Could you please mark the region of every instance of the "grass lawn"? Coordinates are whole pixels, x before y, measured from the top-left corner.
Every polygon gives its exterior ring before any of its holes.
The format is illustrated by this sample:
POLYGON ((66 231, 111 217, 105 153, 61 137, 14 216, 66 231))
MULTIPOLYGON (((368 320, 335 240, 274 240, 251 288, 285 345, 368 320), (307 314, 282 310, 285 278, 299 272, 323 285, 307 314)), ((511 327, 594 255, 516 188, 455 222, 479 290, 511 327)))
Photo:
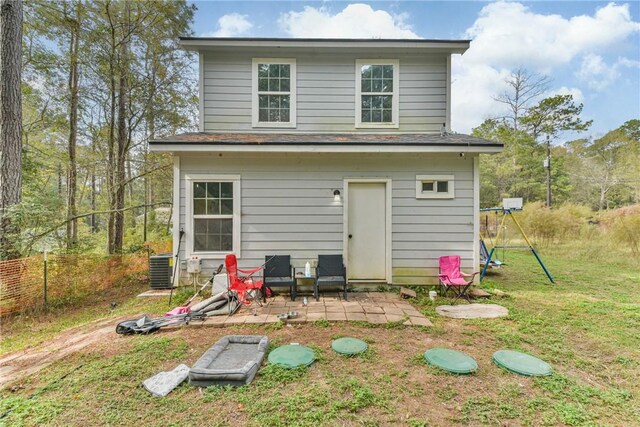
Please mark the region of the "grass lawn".
MULTIPOLYGON (((510 309, 509 318, 470 321, 440 318, 435 313, 435 307, 421 291, 415 305, 434 322, 435 327, 420 329, 393 324, 384 327, 355 323, 319 323, 290 326, 249 326, 222 328, 190 326, 150 335, 119 337, 78 352, 21 381, 16 391, 2 390, 0 396, 0 415, 10 411, 0 422, 9 425, 253 425, 257 426, 320 425, 573 425, 640 425, 640 300, 640 266, 637 260, 593 258, 577 247, 559 246, 541 249, 541 254, 558 285, 550 285, 531 254, 510 252, 506 256, 507 267, 490 273, 481 286, 503 290, 510 296, 492 300, 510 309), (247 387, 196 389, 185 383, 164 399, 154 398, 141 387, 141 381, 159 371, 170 369, 181 363, 191 364, 220 337, 227 334, 268 334, 274 346, 297 342, 315 348, 319 360, 308 369, 284 370, 270 365, 263 367, 253 383, 247 387), (556 372, 550 377, 533 379, 508 373, 490 363, 494 351, 507 348, 525 351, 548 361, 556 372), (462 350, 475 357, 481 367, 476 375, 466 376, 447 375, 424 364, 421 354, 429 348, 442 346, 462 350), (346 358, 331 351, 330 341, 345 334, 369 341, 370 349, 362 356, 346 358)), ((3 340, 4 350, 22 348, 29 334, 15 325, 3 340)), ((167 307, 140 301, 122 304, 120 314, 145 310, 160 313, 167 307)), ((32 345, 48 336, 46 330, 27 342, 32 345)), ((85 320, 97 314, 74 314, 85 320)))

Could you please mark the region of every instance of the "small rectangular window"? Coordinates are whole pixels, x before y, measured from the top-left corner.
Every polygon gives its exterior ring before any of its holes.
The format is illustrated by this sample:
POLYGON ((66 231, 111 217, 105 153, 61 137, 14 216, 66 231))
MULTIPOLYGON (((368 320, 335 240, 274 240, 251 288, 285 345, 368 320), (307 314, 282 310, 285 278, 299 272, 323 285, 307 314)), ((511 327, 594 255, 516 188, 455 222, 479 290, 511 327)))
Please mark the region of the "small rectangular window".
POLYGON ((420 199, 435 198, 454 198, 454 175, 416 175, 416 198, 420 199))

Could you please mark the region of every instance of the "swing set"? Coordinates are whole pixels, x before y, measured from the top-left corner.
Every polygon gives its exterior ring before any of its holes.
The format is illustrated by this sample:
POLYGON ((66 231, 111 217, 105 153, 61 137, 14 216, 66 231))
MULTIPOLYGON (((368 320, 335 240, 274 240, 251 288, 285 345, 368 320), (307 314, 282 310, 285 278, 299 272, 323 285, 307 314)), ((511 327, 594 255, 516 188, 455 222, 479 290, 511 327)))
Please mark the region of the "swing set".
MULTIPOLYGON (((492 211, 497 213, 502 212, 503 214, 497 233, 494 244, 489 252, 480 276, 480 280, 482 280, 486 274, 487 268, 492 264, 504 264, 498 260, 491 261, 495 253, 497 258, 497 253, 496 249, 503 249, 503 260, 504 258, 504 249, 529 249, 533 254, 552 284, 555 284, 554 280, 522 228, 517 219, 513 214, 515 210, 520 212, 523 208, 509 207, 498 207, 494 208, 484 208, 479 210, 482 212, 488 212, 492 211), (505 245, 503 232, 507 218, 510 218, 516 226, 520 233, 526 243, 526 246, 515 246, 505 245), (502 244, 497 243, 501 241, 500 239, 502 236, 502 244)), ((484 245, 484 241, 481 239, 480 245, 484 245)))

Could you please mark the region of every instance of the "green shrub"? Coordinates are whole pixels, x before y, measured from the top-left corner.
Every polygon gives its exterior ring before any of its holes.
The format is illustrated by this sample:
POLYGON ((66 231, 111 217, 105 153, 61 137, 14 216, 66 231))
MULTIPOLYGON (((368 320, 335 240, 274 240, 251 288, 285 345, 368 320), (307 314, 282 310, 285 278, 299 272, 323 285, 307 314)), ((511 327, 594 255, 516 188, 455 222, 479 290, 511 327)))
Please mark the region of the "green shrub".
POLYGON ((590 209, 575 205, 566 205, 556 209, 548 209, 537 202, 526 205, 524 211, 519 215, 522 220, 522 225, 526 233, 538 242, 545 245, 558 242, 578 235, 581 227, 586 221, 585 216, 590 215, 590 209))
POLYGON ((625 244, 633 253, 636 257, 640 255, 640 212, 632 215, 618 217, 614 222, 612 226, 612 235, 617 241, 625 244))

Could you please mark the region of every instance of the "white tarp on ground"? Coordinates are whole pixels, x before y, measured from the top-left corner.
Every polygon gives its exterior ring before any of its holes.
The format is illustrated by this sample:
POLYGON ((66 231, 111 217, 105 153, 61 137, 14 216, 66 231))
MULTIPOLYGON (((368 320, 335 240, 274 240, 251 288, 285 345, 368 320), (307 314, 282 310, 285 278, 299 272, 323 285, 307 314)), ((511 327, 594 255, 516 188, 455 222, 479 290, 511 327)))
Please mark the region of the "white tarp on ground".
POLYGON ((143 386, 156 397, 163 397, 167 395, 188 377, 190 367, 184 364, 181 364, 172 370, 167 372, 161 372, 147 379, 143 382, 143 386))

